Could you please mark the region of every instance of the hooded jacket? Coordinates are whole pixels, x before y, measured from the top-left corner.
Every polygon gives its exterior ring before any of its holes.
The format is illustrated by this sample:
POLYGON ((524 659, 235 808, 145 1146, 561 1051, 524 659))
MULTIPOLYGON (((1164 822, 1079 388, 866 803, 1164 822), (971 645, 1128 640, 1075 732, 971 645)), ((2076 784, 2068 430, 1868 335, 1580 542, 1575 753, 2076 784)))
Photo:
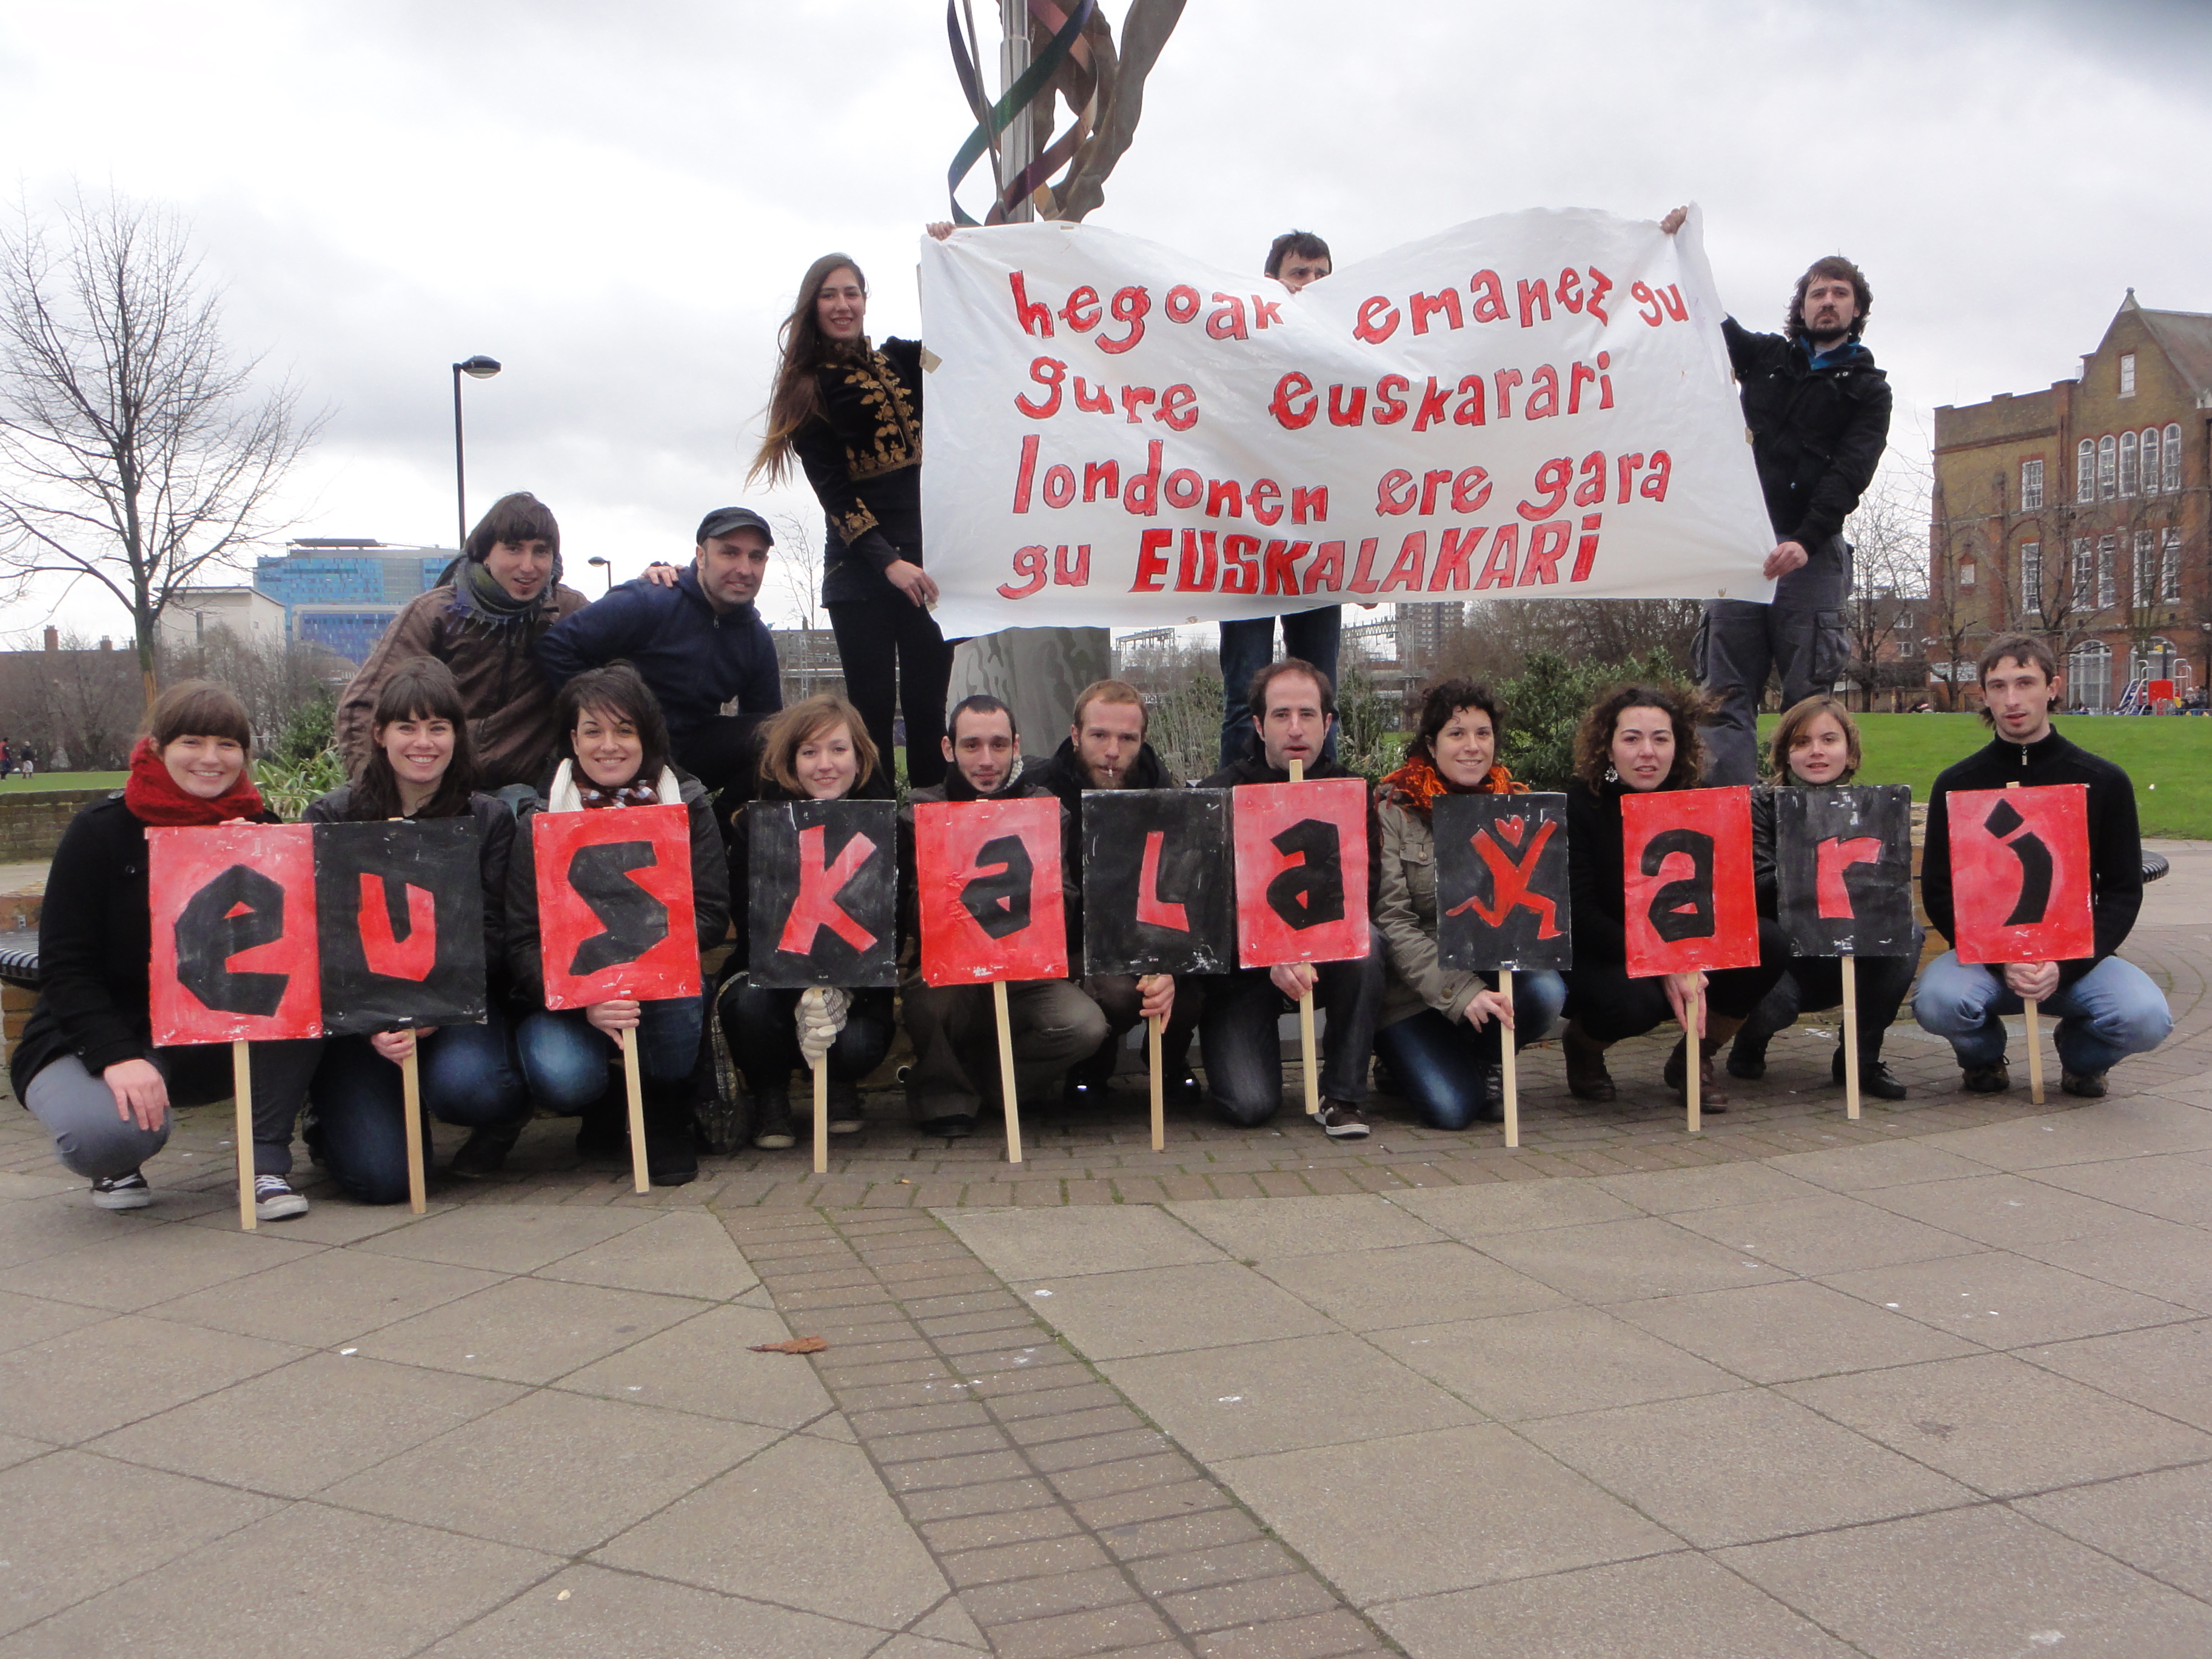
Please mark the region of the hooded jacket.
POLYGON ((1808 342, 1748 331, 1729 317, 1722 326, 1736 378, 1761 487, 1777 540, 1796 541, 1811 553, 1837 534, 1869 485, 1885 450, 1893 402, 1891 388, 1867 347, 1855 340, 1832 351, 1820 368, 1813 368, 1808 342))
POLYGON ((668 587, 641 577, 628 581, 553 625, 538 646, 538 660, 553 694, 580 673, 623 658, 633 664, 660 702, 671 738, 680 741, 708 723, 732 698, 745 715, 772 714, 783 707, 778 660, 772 634, 750 602, 718 612, 700 587, 696 565, 686 565, 668 587))

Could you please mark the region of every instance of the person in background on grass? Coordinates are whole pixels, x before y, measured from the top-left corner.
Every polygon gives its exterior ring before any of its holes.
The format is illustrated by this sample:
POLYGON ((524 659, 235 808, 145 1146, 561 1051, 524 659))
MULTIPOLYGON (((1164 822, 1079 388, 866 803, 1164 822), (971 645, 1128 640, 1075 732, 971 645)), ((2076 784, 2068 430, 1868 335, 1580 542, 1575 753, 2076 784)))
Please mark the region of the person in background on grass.
POLYGON ((2172 1012, 2157 986, 2142 969, 2116 954, 2134 926, 2142 898, 2142 852, 2134 787, 2121 768, 2075 745, 2055 729, 2050 715, 2063 697, 2064 678, 2049 647, 2034 636, 2012 634, 1992 640, 1979 660, 1984 722, 1993 728, 1991 742, 1939 775, 1929 796, 1922 874, 1923 904, 1931 924, 1948 941, 1956 942, 1947 797, 1954 791, 2078 784, 2087 786, 2087 833, 2094 933, 2091 956, 2062 962, 1995 964, 1961 963, 1954 949, 1929 963, 1915 999, 1915 1016, 1923 1029, 1952 1042, 1969 1093, 2003 1093, 2010 1085, 2003 1016, 2021 1012, 2023 999, 2033 998, 2058 1020, 2054 1036, 2066 1094, 2094 1099, 2107 1093, 2107 1073, 2120 1059, 2154 1049, 2172 1032, 2172 1012))
POLYGON ((1502 1091, 1493 1074, 1502 1050, 1502 1030, 1512 1032, 1516 1051, 1547 1034, 1566 998, 1560 975, 1545 970, 1516 972, 1510 1002, 1498 989, 1497 975, 1451 970, 1439 958, 1437 872, 1432 815, 1435 801, 1447 794, 1527 793, 1496 758, 1504 725, 1497 701, 1487 688, 1457 678, 1428 688, 1404 764, 1382 780, 1376 813, 1382 837, 1380 880, 1373 910, 1388 970, 1375 1047, 1403 1093, 1432 1127, 1452 1131, 1503 1118, 1502 1091))
POLYGON ((515 823, 504 804, 471 787, 476 769, 459 687, 448 667, 429 658, 402 663, 381 688, 374 712, 371 751, 357 780, 312 802, 303 817, 308 823, 470 818, 475 826, 483 904, 487 1015, 483 1023, 331 1037, 310 1087, 313 1113, 306 1139, 320 1161, 347 1193, 366 1204, 395 1204, 409 1197, 401 1061, 417 1054, 422 1109, 432 1117, 470 1129, 469 1138, 450 1162, 450 1173, 475 1178, 499 1170, 529 1117, 530 1103, 513 1053, 505 944, 505 905, 515 823))
MULTIPOLYGON (((175 1104, 205 1104, 233 1096, 231 1046, 223 1043, 156 1047, 151 1035, 149 965, 152 951, 147 832, 151 828, 276 822, 246 775, 252 738, 246 708, 227 687, 186 680, 162 692, 133 751, 125 790, 82 808, 67 827, 49 870, 40 925, 40 997, 9 1060, 13 1091, 46 1127, 65 1166, 91 1181, 93 1203, 111 1211, 146 1207, 153 1197, 141 1167, 167 1142, 175 1104)), ((256 1216, 268 1221, 303 1214, 309 1202, 289 1185, 293 1129, 324 1045, 319 1038, 252 1043, 252 1068, 256 1216)))

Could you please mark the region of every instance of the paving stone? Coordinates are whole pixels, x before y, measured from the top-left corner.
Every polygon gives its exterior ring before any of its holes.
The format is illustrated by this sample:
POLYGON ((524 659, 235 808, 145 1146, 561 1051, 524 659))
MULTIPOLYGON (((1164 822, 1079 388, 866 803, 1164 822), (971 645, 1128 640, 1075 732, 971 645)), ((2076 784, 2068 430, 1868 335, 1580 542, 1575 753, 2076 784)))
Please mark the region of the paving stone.
POLYGON ((1168 1210, 1233 1258, 1264 1260, 1309 1256, 1437 1242, 1440 1233, 1403 1208, 1377 1195, 1302 1197, 1263 1203, 1249 1202, 1171 1204, 1168 1210))
POLYGON ((1756 1260, 1769 1262, 1796 1273, 1831 1273, 1970 1254, 1980 1248, 1972 1240, 1937 1226, 1926 1225, 1853 1196, 1815 1193, 1809 1196, 1698 1210, 1670 1218, 1680 1226, 1756 1260))
MULTIPOLYGON (((250 1234, 185 1227, 129 1228, 127 1221, 108 1236, 61 1254, 45 1255, 0 1272, 0 1290, 115 1311, 142 1310, 203 1289, 262 1272, 316 1253, 322 1246, 286 1240, 276 1225, 250 1234)), ((30 1206, 39 1213, 52 1208, 52 1204, 30 1206)), ((101 1212, 102 1218, 113 1223, 113 1215, 101 1212)))
POLYGON ((2014 1507, 2027 1516, 2083 1543, 2103 1551, 2166 1583, 2205 1600, 2212 1601, 2212 1464, 2203 1464, 2129 1477, 2019 1500, 2014 1507))
POLYGON ((1061 1281, 1051 1298, 1036 1303, 1038 1314, 1083 1352, 1097 1360, 1324 1333, 1334 1328, 1323 1316, 1257 1274, 1232 1262, 1222 1261, 1210 1264, 1091 1276, 1061 1281))
POLYGON ((557 1388, 612 1399, 783 1428, 793 1428, 812 1421, 831 1409, 830 1398, 805 1357, 750 1352, 754 1345, 786 1340, 790 1334, 778 1316, 764 1310, 725 1306, 712 1308, 558 1378, 557 1388))
POLYGON ((1510 1421, 1741 1388, 1738 1377, 1634 1328, 1605 1309, 1568 1308, 1374 1334, 1374 1345, 1488 1416, 1510 1421))
POLYGON ((2200 1155, 2168 1154, 2072 1166, 2038 1169, 2033 1178, 2037 1182, 2101 1200, 2133 1212, 2196 1225, 2212 1224, 2212 1165, 2200 1155))
POLYGON ((1624 1175, 1601 1179, 1596 1185, 1650 1214, 1661 1216, 1769 1202, 1808 1201, 1820 1195, 1807 1189, 1809 1184, 1764 1162, 1624 1175))
POLYGON ((1820 1282, 1858 1298, 1996 1349, 2044 1343, 2179 1321, 2190 1316, 2187 1309, 2009 1252, 1986 1252, 1938 1261, 1826 1276, 1820 1282))
POLYGON ((0 1352, 56 1337, 112 1316, 107 1310, 68 1303, 0 1292, 0 1352))
POLYGON ((1754 1383, 1769 1383, 1964 1355, 1976 1352, 1977 1345, 1818 1284, 1797 1281, 1622 1304, 1613 1310, 1617 1316, 1674 1346, 1716 1364, 1754 1383))
POLYGON ((707 1654, 776 1656, 778 1659, 856 1659, 865 1655, 891 1654, 880 1630, 684 1585, 590 1565, 569 1566, 428 1650, 425 1659, 690 1659, 707 1654))
POLYGON ((159 1304, 145 1310, 155 1316, 302 1345, 333 1347, 501 1282, 502 1275, 440 1263, 373 1255, 361 1249, 324 1249, 271 1268, 159 1304))
POLYGON ((554 1204, 463 1206, 380 1233, 357 1246, 364 1250, 507 1273, 528 1273, 605 1242, 645 1224, 651 1218, 635 1211, 608 1208, 582 1209, 554 1204))
POLYGON ((1369 1331, 1524 1311, 1565 1304, 1563 1294, 1455 1241, 1261 1261, 1258 1270, 1262 1275, 1350 1330, 1369 1331))
POLYGON ((57 1444, 82 1442, 299 1358, 304 1351, 297 1347, 132 1316, 115 1317, 0 1354, 0 1428, 57 1444))
MULTIPOLYGON (((2140 1218, 2136 1212, 2067 1190, 2043 1180, 2009 1173, 1995 1173, 1968 1178, 1917 1183, 1886 1188, 1869 1200, 1886 1210, 1928 1224, 1986 1247, 2007 1249, 2082 1237, 2140 1218)), ((2129 1160, 2127 1168, 2142 1161, 2129 1160)))
POLYGON ((2019 1358, 2201 1429, 2212 1431, 2212 1320, 2195 1321, 2015 1352, 2019 1358))
POLYGON ((1486 1236, 1476 1245, 1484 1254, 1577 1300, 1601 1304, 1770 1282, 1790 1276, 1784 1270, 1747 1257, 1665 1220, 1648 1218, 1551 1229, 1517 1237, 1486 1236))

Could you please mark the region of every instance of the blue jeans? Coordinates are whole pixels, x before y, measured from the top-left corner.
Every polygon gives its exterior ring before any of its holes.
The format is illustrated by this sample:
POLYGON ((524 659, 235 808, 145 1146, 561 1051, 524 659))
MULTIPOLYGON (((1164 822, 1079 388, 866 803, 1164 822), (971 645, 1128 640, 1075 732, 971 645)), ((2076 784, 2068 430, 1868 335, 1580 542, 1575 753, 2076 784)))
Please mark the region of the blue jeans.
MULTIPOLYGON (((793 1072, 806 1069, 798 1041, 795 1014, 800 991, 756 988, 742 975, 724 986, 719 1007, 725 1039, 752 1093, 787 1091, 793 1072)), ((893 1036, 892 999, 889 989, 862 989, 854 992, 845 1024, 826 1055, 826 1069, 833 1080, 857 1082, 874 1072, 888 1052, 893 1036)))
MULTIPOLYGON (((1200 1014, 1200 1039, 1211 1097, 1225 1121, 1244 1127, 1269 1121, 1281 1105, 1283 1085, 1282 1044, 1277 1022, 1293 1006, 1273 985, 1268 969, 1256 968, 1193 980, 1205 999, 1200 1014)), ((1372 938, 1365 957, 1317 963, 1315 1005, 1328 1015, 1319 1042, 1319 1091, 1322 1097, 1357 1107, 1366 1101, 1376 1019, 1382 1006, 1384 981, 1380 939, 1372 938)))
MULTIPOLYGON (((2172 1031, 2172 1017, 2164 996, 2147 974, 2118 957, 2108 957, 2070 986, 2063 986, 2039 1006, 2058 1020, 2053 1039, 2063 1067, 2075 1075, 2101 1074, 2126 1055, 2154 1050, 2172 1031)), ((1937 957, 1923 971, 1915 1000, 1915 1016, 1923 1030, 1949 1040, 1964 1070, 1994 1066, 2006 1058, 2006 1032, 1999 1018, 2022 1012, 2021 999, 2007 988, 1998 966, 1960 963, 1954 951, 1937 957)))
MULTIPOLYGON (((392 1204, 408 1198, 403 1077, 400 1067, 377 1054, 365 1035, 331 1038, 308 1090, 314 1107, 314 1145, 320 1160, 347 1194, 365 1204, 392 1204)), ((418 1042, 417 1063, 422 1109, 440 1121, 472 1129, 522 1123, 531 1110, 504 1016, 495 1006, 484 1024, 444 1026, 418 1042)))
MULTIPOLYGON (((1255 736, 1247 696, 1253 678, 1273 660, 1277 617, 1221 622, 1218 659, 1224 683, 1224 711, 1219 763, 1225 768, 1245 757, 1255 736)), ((1329 605, 1280 617, 1286 655, 1310 662, 1336 684, 1341 624, 1341 606, 1329 605)), ((1322 748, 1325 758, 1335 759, 1336 732, 1334 723, 1322 748)))
MULTIPOLYGON (((580 1115, 607 1093, 611 1079, 608 1066, 620 1053, 616 1041, 589 1024, 584 1010, 536 1011, 524 1018, 517 1036, 517 1051, 530 1096, 548 1111, 559 1115, 580 1115)), ((641 1080, 667 1084, 681 1083, 693 1075, 702 1032, 706 994, 701 995, 642 1003, 635 1037, 641 1080)))
MULTIPOLYGON (((1500 1059, 1499 1026, 1491 1020, 1480 1032, 1431 1007, 1377 1030, 1374 1048, 1397 1079, 1400 1089, 1432 1127, 1454 1131, 1466 1129, 1480 1116, 1487 1096, 1486 1069, 1500 1059)), ((1547 1035, 1565 1001, 1565 981, 1555 972, 1534 971, 1516 973, 1513 997, 1516 1051, 1547 1035)), ((1484 975, 1485 982, 1495 990, 1495 975, 1484 975)))

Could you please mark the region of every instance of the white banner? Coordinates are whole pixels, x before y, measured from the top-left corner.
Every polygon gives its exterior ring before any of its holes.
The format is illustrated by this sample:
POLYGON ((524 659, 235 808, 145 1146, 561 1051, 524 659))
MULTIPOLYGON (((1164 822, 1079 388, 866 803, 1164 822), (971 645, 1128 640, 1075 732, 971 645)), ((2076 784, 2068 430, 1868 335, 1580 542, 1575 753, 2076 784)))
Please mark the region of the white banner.
POLYGON ((948 636, 1064 624, 1162 625, 1283 613, 1326 605, 1497 598, 1770 598, 1759 568, 1774 543, 1758 488, 1694 209, 1680 234, 1596 211, 1537 210, 1480 220, 1340 270, 1294 296, 1273 279, 1216 268, 1105 228, 1051 222, 967 230, 921 244, 927 433, 922 490, 927 562, 944 595, 938 618, 948 636))

